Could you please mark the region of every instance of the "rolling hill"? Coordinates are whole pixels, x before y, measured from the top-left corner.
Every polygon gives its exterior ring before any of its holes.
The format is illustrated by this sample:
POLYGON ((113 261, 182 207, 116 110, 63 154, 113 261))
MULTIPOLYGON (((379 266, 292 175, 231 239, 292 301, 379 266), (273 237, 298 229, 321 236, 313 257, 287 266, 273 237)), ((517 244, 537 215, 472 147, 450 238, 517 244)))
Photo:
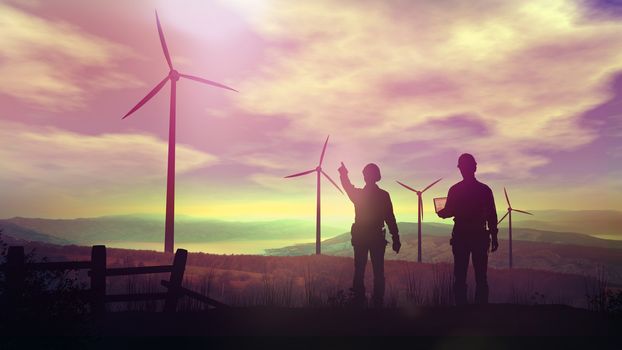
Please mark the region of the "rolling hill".
MULTIPOLYGON (((610 248, 622 248, 622 241, 603 239, 580 233, 551 231, 524 227, 522 223, 517 223, 513 229, 513 239, 519 241, 544 242, 548 243, 569 244, 595 247, 610 248)), ((452 226, 448 224, 428 223, 423 223, 422 229, 425 236, 446 237, 451 237, 452 226)), ((400 229, 401 235, 417 235, 417 223, 402 222, 398 224, 400 229)), ((501 239, 509 236, 507 226, 501 225, 499 231, 499 238, 501 239)))
POLYGON ((2 230, 2 234, 19 240, 26 241, 33 241, 56 244, 68 244, 72 243, 67 240, 53 236, 42 233, 30 228, 24 227, 12 222, 7 221, 0 223, 0 229, 2 230))
MULTIPOLYGON (((523 229, 518 229, 513 246, 514 266, 518 267, 584 275, 594 275, 599 269, 604 268, 609 280, 622 285, 622 242, 618 241, 603 240, 579 234, 569 234, 523 229)), ((425 234, 422 243, 423 261, 429 263, 448 262, 452 261, 451 247, 449 243, 450 229, 447 225, 432 224, 425 227, 425 234)), ((417 261, 417 237, 413 228, 417 226, 413 224, 399 224, 403 231, 401 238, 403 246, 399 254, 394 253, 387 247, 386 259, 392 260, 396 259, 412 261, 417 261)), ((349 257, 353 255, 349 234, 343 234, 322 242, 322 252, 329 255, 349 257)), ((315 250, 314 244, 299 244, 286 247, 266 250, 268 255, 283 256, 311 255, 315 250)), ((497 268, 508 268, 508 242, 503 238, 508 235, 502 231, 499 236, 500 247, 498 251, 489 256, 489 266, 497 268)))
POLYGON ((535 216, 519 215, 513 216, 514 223, 521 227, 537 228, 543 230, 549 231, 572 232, 581 233, 595 236, 599 236, 620 239, 622 238, 622 212, 610 210, 582 210, 578 211, 560 210, 538 210, 533 212, 535 216))
MULTIPOLYGON (((611 281, 622 284, 622 241, 601 239, 583 233, 559 232, 519 227, 524 224, 520 221, 514 231, 514 261, 516 267, 542 269, 551 271, 589 275, 604 266, 611 281)), ((104 244, 112 246, 119 242, 161 242, 163 221, 154 217, 132 216, 108 217, 62 220, 19 218, 0 220, 0 228, 4 228, 4 235, 24 241, 34 241, 64 245, 69 244, 85 245, 104 244)), ((253 241, 287 238, 287 243, 273 243, 286 245, 297 240, 309 241, 310 233, 314 233, 314 223, 295 221, 235 222, 181 218, 176 224, 176 237, 179 248, 196 242, 253 241)), ((424 223, 423 257, 425 262, 444 262, 453 260, 448 241, 452 227, 448 224, 424 223)), ((400 226, 403 248, 399 256, 387 251, 387 259, 396 259, 416 261, 417 227, 415 223, 401 222, 400 226)), ((337 256, 352 256, 349 233, 343 233, 323 241, 322 253, 337 256)), ((314 253, 314 244, 298 244, 284 247, 265 245, 267 255, 284 256, 308 255, 314 253)), ((508 263, 507 240, 507 228, 502 226, 499 236, 501 245, 500 250, 490 256, 490 267, 506 268, 508 263)), ((324 227, 324 234, 344 232, 344 229, 324 227)), ((248 253, 236 243, 234 253, 248 253)))

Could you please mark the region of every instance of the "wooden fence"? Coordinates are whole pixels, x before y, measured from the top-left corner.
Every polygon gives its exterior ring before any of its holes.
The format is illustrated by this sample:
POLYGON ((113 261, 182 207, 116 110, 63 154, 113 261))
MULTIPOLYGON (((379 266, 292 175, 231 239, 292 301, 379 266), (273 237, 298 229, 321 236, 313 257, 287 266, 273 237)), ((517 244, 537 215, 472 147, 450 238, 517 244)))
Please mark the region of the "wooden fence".
POLYGON ((96 315, 103 315, 105 311, 105 303, 110 302, 159 300, 164 300, 164 312, 171 313, 176 311, 178 300, 183 296, 193 298, 214 307, 228 307, 226 305, 203 295, 182 287, 183 280, 187 258, 187 251, 183 249, 177 249, 173 259, 172 265, 108 268, 106 257, 106 247, 102 245, 92 246, 91 261, 36 262, 27 262, 23 246, 12 246, 8 248, 7 260, 5 264, 0 270, 6 274, 6 296, 8 300, 8 305, 13 305, 12 300, 16 300, 24 292, 25 280, 28 271, 89 270, 88 274, 90 278, 90 289, 80 291, 81 297, 86 297, 90 304, 92 312, 96 315), (154 293, 122 294, 106 294, 106 277, 147 274, 155 273, 171 273, 168 281, 162 279, 161 283, 167 290, 166 292, 154 293))

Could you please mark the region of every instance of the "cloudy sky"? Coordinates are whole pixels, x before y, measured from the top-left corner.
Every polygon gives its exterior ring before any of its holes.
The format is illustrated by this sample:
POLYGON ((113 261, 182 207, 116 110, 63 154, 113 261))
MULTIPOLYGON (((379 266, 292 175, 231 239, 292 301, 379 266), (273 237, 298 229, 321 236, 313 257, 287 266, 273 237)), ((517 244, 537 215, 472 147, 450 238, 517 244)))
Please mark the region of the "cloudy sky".
MULTIPOLYGON (((315 167, 324 139, 331 134, 324 169, 336 180, 339 161, 347 163, 354 182, 361 184, 360 170, 368 161, 379 164, 383 172, 381 186, 391 192, 399 220, 416 220, 416 197, 394 183, 397 179, 419 189, 441 176, 445 179, 429 191, 426 201, 426 217, 432 218, 431 198, 444 195, 450 185, 460 180, 455 158, 464 151, 474 154, 479 164, 479 178, 491 186, 502 209, 502 188, 506 186, 517 209, 622 209, 622 6, 609 1, 405 1, 352 0, 316 1, 154 1, 0 0, 0 217, 29 216, 66 218, 118 214, 164 212, 169 93, 168 86, 129 119, 120 118, 169 72, 157 36, 154 12, 157 8, 176 69, 230 85, 241 92, 236 93, 182 80, 178 85, 177 162, 177 213, 231 219, 314 218, 315 177, 311 176, 283 180, 283 176, 315 167)), ((326 182, 323 188, 323 212, 328 221, 352 218, 351 203, 326 182)))

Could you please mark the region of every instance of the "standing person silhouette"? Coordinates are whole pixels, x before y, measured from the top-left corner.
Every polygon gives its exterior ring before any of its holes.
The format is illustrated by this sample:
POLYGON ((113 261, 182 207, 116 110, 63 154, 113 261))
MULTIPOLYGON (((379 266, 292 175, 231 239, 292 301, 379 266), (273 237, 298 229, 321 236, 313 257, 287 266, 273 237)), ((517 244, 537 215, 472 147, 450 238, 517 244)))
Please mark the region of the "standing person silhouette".
POLYGON ((488 252, 492 238, 491 252, 497 251, 498 246, 497 233, 497 217, 493 194, 490 188, 476 179, 475 175, 477 164, 472 154, 464 153, 458 158, 458 167, 464 180, 452 186, 449 190, 445 207, 438 211, 438 216, 442 218, 454 217, 454 225, 450 242, 454 258, 454 285, 455 301, 457 305, 467 305, 467 287, 466 280, 470 254, 472 259, 476 282, 475 297, 475 304, 487 304, 489 291, 487 281, 487 272, 488 252))
POLYGON ((385 238, 386 234, 384 226, 386 222, 392 237, 392 248, 398 254, 401 246, 397 225, 389 193, 379 188, 376 182, 380 181, 381 175, 379 167, 372 163, 366 165, 363 170, 364 179, 366 184, 364 188, 356 188, 349 180, 347 167, 342 162, 339 170, 341 183, 348 196, 355 206, 355 221, 352 225, 351 232, 352 238, 351 242, 354 250, 354 274, 352 291, 353 295, 353 301, 356 306, 363 306, 366 300, 365 294, 364 277, 365 269, 369 253, 371 259, 374 277, 374 287, 372 299, 374 307, 382 307, 385 287, 384 268, 384 262, 385 248, 388 243, 385 238))

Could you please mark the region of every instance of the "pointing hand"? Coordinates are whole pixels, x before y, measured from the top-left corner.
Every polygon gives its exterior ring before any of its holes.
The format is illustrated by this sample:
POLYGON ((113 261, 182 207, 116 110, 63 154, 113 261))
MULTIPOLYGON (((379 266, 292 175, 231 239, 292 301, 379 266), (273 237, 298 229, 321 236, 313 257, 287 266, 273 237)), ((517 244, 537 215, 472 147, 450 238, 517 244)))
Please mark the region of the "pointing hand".
POLYGON ((348 170, 344 164, 345 163, 341 162, 341 166, 338 168, 338 172, 342 175, 346 175, 348 174, 348 170))

